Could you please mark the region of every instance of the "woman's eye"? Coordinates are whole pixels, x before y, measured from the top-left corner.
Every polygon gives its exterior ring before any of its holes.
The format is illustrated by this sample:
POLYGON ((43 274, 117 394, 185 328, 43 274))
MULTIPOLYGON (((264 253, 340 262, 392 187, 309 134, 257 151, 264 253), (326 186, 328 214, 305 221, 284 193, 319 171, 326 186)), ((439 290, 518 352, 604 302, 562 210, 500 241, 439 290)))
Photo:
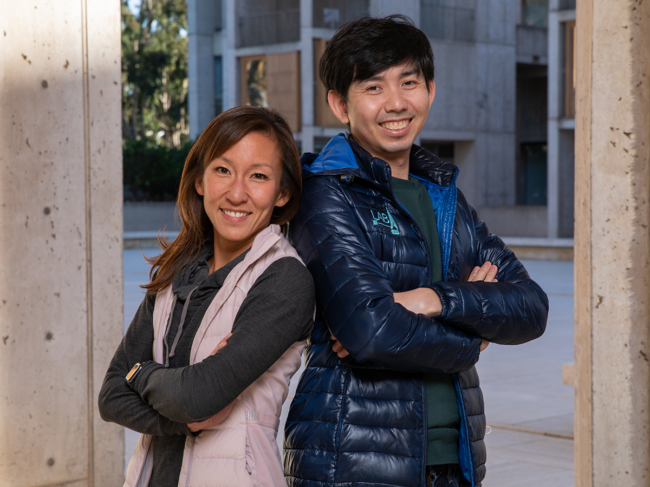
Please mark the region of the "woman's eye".
POLYGON ((229 172, 227 168, 220 166, 219 166, 215 168, 215 172, 222 174, 229 174, 229 172))
POLYGON ((260 173, 256 173, 251 176, 255 179, 268 179, 268 176, 264 174, 260 173))

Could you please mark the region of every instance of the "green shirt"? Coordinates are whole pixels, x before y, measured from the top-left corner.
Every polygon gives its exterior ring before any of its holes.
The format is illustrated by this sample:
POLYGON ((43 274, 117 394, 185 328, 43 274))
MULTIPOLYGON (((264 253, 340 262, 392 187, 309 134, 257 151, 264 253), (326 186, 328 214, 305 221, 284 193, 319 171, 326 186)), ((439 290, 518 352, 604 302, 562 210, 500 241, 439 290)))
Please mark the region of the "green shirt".
MULTIPOLYGON (((455 386, 451 375, 442 373, 429 373, 424 375, 427 401, 427 465, 435 465, 459 463, 458 454, 458 445, 460 422, 455 386)), ((392 186, 394 194, 398 201, 408 210, 423 233, 427 243, 431 262, 431 282, 442 281, 442 257, 440 240, 438 235, 436 217, 428 192, 422 183, 416 178, 409 176, 409 180, 392 178, 392 186)))

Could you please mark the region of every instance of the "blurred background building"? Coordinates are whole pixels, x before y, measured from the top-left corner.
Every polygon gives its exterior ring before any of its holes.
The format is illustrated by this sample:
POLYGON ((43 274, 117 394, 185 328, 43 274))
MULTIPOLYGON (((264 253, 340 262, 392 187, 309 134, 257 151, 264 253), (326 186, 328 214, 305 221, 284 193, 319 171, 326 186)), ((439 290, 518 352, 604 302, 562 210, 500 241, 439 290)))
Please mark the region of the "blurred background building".
POLYGON ((288 118, 301 151, 319 151, 331 137, 345 130, 328 108, 325 89, 317 77, 318 63, 327 42, 343 23, 363 15, 380 16, 397 13, 409 16, 429 37, 436 61, 436 98, 418 143, 448 161, 460 166, 459 186, 493 232, 506 237, 573 238, 574 52, 575 0, 403 0, 399 2, 384 0, 188 0, 189 82, 188 86, 190 139, 195 139, 213 118, 223 110, 242 104, 274 106, 288 118))

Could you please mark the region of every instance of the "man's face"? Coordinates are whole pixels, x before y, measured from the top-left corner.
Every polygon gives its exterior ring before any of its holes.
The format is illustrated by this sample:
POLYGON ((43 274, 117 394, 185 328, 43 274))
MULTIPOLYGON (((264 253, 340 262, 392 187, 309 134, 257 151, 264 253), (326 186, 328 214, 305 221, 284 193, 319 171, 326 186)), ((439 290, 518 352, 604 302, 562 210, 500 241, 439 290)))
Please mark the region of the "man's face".
POLYGON ((330 92, 329 100, 334 112, 343 123, 349 123, 351 133, 357 142, 373 155, 389 162, 407 157, 415 139, 424 126, 435 95, 435 85, 432 80, 428 86, 423 76, 414 64, 406 63, 389 68, 366 80, 353 82, 349 87, 347 103, 343 103, 338 93, 330 92))

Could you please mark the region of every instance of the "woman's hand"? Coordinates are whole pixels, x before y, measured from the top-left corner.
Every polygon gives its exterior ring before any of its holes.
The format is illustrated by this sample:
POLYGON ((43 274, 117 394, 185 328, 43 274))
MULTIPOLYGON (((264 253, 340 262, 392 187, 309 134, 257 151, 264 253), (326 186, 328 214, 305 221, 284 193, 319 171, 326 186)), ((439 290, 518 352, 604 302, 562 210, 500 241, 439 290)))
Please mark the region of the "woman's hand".
MULTIPOLYGON (((229 415, 234 405, 234 401, 222 410, 213 416, 202 422, 197 422, 188 424, 189 431, 195 432, 212 427, 225 421, 229 415)), ((210 354, 210 356, 214 355, 221 349, 227 345, 227 340, 233 335, 230 333, 224 337, 210 354)))

